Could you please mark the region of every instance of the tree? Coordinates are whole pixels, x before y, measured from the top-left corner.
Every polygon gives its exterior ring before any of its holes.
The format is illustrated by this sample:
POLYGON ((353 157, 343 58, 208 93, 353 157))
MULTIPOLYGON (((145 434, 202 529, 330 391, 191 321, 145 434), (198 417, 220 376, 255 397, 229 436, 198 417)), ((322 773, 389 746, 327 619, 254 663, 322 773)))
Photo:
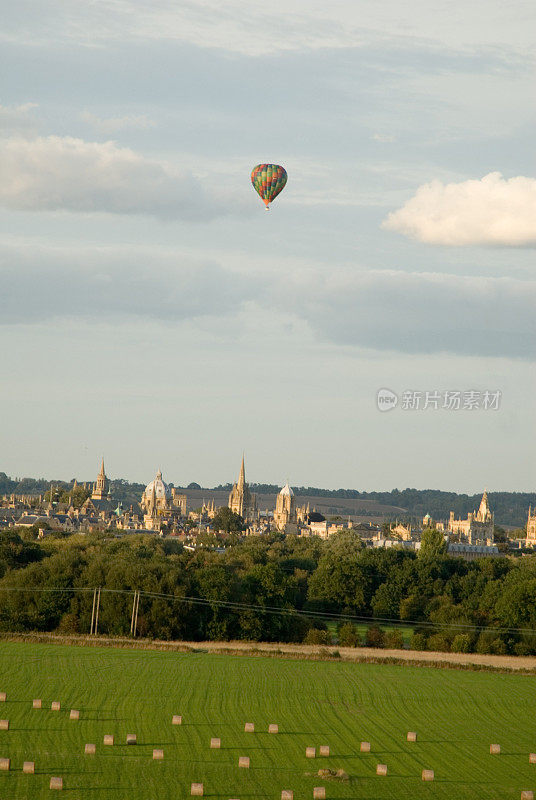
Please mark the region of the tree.
POLYGON ((350 622, 347 622, 340 625, 338 629, 338 642, 341 647, 358 647, 361 643, 361 639, 357 627, 350 622))
POLYGON ((438 558, 446 554, 447 546, 442 532, 432 528, 423 530, 421 537, 421 547, 419 551, 419 557, 423 559, 431 559, 438 558))
POLYGON ((243 531, 245 527, 243 518, 239 515, 233 512, 230 508, 224 506, 219 508, 214 517, 212 523, 213 526, 216 531, 224 531, 227 533, 243 531))

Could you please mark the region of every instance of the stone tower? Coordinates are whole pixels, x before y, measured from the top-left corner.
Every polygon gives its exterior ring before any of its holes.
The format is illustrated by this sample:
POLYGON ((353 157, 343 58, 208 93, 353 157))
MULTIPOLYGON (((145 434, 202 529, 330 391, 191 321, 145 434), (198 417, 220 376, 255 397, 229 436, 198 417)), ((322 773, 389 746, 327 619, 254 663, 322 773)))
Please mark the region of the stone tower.
POLYGON ((238 480, 233 486, 229 496, 228 506, 234 513, 239 514, 242 518, 251 520, 256 518, 257 514, 256 496, 250 492, 249 487, 245 479, 245 461, 243 456, 238 480))
POLYGON ((93 486, 93 491, 91 497, 92 500, 102 500, 106 499, 108 494, 107 481, 104 465, 104 459, 102 459, 101 468, 97 478, 96 482, 93 486))
POLYGON ((294 492, 287 482, 278 494, 276 500, 276 506, 274 514, 274 522, 278 530, 284 530, 288 524, 296 522, 296 514, 294 492))

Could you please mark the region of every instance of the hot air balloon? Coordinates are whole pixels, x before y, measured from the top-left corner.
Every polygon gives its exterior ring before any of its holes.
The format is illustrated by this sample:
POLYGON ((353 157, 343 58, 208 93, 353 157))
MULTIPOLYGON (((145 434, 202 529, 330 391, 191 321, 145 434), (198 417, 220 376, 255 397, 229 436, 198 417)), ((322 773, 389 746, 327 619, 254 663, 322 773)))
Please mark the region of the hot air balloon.
POLYGON ((256 191, 264 202, 267 209, 269 205, 285 186, 287 181, 287 172, 281 165, 263 163, 254 167, 251 174, 251 181, 256 191))

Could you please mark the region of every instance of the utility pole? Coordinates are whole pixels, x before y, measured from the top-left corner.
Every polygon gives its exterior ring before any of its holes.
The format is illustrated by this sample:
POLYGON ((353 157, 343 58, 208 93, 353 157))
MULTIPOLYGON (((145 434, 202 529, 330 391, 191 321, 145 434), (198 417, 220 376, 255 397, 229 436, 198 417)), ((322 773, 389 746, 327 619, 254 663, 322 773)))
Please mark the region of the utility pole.
POLYGON ((94 588, 93 600, 92 611, 91 620, 90 631, 90 635, 93 635, 94 620, 95 614, 96 602, 97 590, 98 589, 94 588))
POLYGON ((100 587, 94 590, 93 610, 90 635, 97 635, 100 603, 101 589, 100 587))
POLYGON ((134 591, 131 621, 130 633, 134 638, 136 635, 137 623, 138 619, 139 603, 140 597, 140 593, 139 589, 134 591))

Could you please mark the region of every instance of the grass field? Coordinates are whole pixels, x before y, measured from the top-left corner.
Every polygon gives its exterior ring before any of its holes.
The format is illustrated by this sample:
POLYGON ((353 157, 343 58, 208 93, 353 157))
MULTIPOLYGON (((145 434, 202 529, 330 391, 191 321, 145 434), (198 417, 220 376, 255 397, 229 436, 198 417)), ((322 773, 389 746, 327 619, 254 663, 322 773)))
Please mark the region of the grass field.
POLYGON ((191 782, 204 782, 206 796, 213 798, 280 798, 281 789, 294 790, 294 800, 311 799, 313 786, 326 786, 328 798, 490 800, 520 799, 521 789, 536 789, 536 765, 529 765, 528 753, 536 750, 536 678, 516 675, 398 666, 127 650, 0 642, 0 691, 7 691, 7 703, 0 703, 0 717, 10 719, 10 731, 0 731, 0 757, 11 757, 12 771, 0 773, 0 798, 31 800, 56 796, 48 788, 51 775, 64 777, 64 794, 73 800, 175 800, 188 797, 191 782), (347 782, 329 781, 313 775, 319 768, 344 769, 351 779, 347 782), (332 748, 329 758, 305 759, 305 747, 327 744, 332 748), (435 783, 421 783, 422 768, 435 769, 435 783), (35 760, 36 775, 22 774, 22 762, 35 760), (84 743, 97 743, 97 755, 84 756, 84 743), (238 769, 238 756, 250 756, 250 770, 238 769), (388 777, 376 777, 376 763, 388 764, 388 777), (116 746, 103 747, 103 734, 114 733, 116 746), (152 761, 152 748, 164 749, 164 762, 152 761), (210 737, 222 737, 221 750, 209 749, 210 737), (408 729, 419 732, 416 744, 404 741, 408 729), (360 740, 371 741, 371 753, 359 753, 360 740), (501 743, 501 756, 490 756, 489 744, 501 743), (126 746, 126 734, 137 733, 138 745, 126 746), (183 714, 183 726, 171 726, 172 714, 183 714), (279 735, 267 734, 268 723, 279 723, 279 735), (80 710, 80 721, 69 720, 70 707, 80 710), (32 698, 43 698, 43 709, 32 710, 32 698), (244 722, 255 722, 254 734, 244 732, 244 722), (50 711, 52 700, 61 700, 61 712, 50 711))

